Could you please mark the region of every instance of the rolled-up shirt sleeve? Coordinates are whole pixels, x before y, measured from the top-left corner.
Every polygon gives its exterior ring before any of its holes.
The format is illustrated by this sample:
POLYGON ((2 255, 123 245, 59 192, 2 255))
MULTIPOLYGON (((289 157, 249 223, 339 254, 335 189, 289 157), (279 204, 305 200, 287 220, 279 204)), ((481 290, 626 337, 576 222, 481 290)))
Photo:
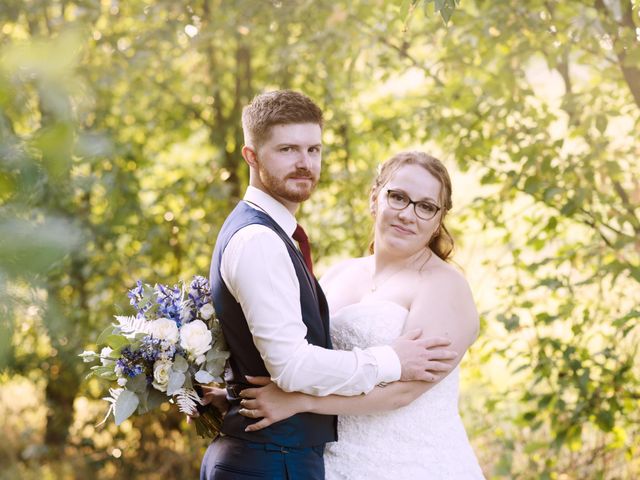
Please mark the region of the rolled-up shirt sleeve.
POLYGON ((350 351, 332 350, 309 344, 305 338, 307 330, 303 322, 300 301, 300 288, 291 259, 285 245, 278 235, 267 227, 260 225, 250 225, 238 231, 228 243, 222 257, 221 271, 222 277, 230 292, 242 307, 255 344, 273 381, 285 391, 298 391, 318 396, 333 394, 346 395, 356 395, 369 392, 379 383, 399 380, 401 371, 399 359, 391 346, 380 346, 350 351))

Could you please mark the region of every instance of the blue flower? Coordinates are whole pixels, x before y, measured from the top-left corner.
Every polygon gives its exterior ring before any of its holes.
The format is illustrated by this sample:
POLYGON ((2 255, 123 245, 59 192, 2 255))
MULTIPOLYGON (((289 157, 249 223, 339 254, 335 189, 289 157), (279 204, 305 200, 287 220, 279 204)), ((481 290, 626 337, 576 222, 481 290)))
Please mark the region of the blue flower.
POLYGON ((143 294, 144 290, 143 284, 141 280, 136 281, 137 286, 129 291, 127 295, 130 300, 130 304, 137 309, 139 304, 144 298, 143 294))
POLYGON ((121 351, 121 358, 116 361, 117 366, 125 376, 132 378, 142 373, 147 374, 153 364, 147 362, 142 354, 141 349, 132 350, 130 346, 125 346, 121 351))
POLYGON ((203 305, 211 301, 211 296, 210 287, 208 282, 206 278, 201 276, 194 276, 193 282, 191 282, 188 296, 193 303, 196 309, 200 309, 203 305))
POLYGON ((156 301, 158 305, 158 312, 160 316, 175 321, 178 326, 181 326, 182 322, 180 318, 181 300, 181 289, 177 287, 171 288, 158 283, 155 288, 157 297, 156 301))

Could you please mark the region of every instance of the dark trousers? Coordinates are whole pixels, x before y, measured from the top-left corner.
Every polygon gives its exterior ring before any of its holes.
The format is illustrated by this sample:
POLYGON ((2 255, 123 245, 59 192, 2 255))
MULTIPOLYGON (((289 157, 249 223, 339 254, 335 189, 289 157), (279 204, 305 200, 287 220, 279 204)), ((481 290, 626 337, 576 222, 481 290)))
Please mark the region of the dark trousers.
POLYGON ((283 447, 273 444, 268 444, 249 442, 229 436, 223 436, 216 439, 208 448, 203 459, 200 472, 200 480, 242 480, 257 479, 284 480, 324 480, 324 464, 323 459, 324 445, 315 447, 301 448, 283 447))

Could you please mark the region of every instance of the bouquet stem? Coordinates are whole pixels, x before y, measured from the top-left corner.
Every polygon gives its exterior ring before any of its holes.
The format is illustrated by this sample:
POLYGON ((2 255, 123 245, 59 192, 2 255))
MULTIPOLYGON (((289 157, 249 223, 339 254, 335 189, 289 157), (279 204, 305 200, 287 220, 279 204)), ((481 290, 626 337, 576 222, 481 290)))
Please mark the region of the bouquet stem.
POLYGON ((194 419, 197 433, 200 437, 211 439, 215 439, 220 432, 223 420, 223 416, 219 410, 212 405, 207 405, 198 409, 200 415, 194 419))

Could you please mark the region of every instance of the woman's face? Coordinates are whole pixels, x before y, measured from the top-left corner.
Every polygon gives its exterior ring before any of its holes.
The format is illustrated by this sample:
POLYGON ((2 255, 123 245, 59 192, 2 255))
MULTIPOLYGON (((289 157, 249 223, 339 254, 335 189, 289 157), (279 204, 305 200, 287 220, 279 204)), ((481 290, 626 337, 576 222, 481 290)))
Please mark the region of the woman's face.
POLYGON ((414 202, 426 202, 441 207, 439 199, 441 187, 440 182, 422 166, 414 164, 408 164, 400 167, 380 190, 376 199, 372 198, 372 204, 375 214, 375 245, 376 251, 385 250, 395 255, 410 256, 420 251, 427 246, 434 233, 439 226, 441 217, 441 209, 432 219, 426 220, 417 216, 414 207, 425 212, 427 205, 415 206, 411 204, 401 210, 394 209, 388 204, 388 190, 393 190, 404 195, 414 202))

